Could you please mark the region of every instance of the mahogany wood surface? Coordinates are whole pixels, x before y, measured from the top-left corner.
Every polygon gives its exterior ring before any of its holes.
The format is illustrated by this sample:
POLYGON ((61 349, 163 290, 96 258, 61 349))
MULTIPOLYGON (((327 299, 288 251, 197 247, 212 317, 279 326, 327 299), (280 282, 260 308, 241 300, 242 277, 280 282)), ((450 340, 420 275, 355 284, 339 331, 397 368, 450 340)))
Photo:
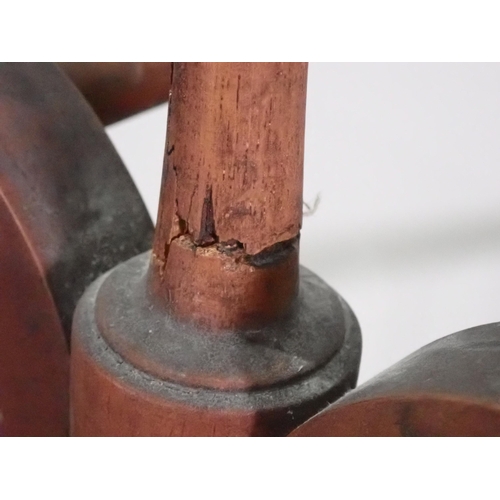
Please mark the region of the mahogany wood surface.
POLYGON ((396 436, 419 437, 462 436, 500 436, 500 322, 476 327, 444 337, 425 346, 346 395, 295 430, 291 436, 396 436))
POLYGON ((156 294, 165 297, 173 314, 185 319, 192 318, 194 303, 196 319, 212 328, 234 328, 262 325, 287 313, 297 292, 298 274, 298 240, 302 217, 302 193, 307 63, 176 63, 174 68, 163 179, 153 253, 154 272, 151 277, 156 294))
POLYGON ((59 64, 88 101, 105 126, 165 102, 168 100, 170 88, 172 63, 132 62, 65 62, 59 64))
POLYGON ((118 263, 148 248, 152 238, 152 224, 137 191, 99 121, 87 103, 58 67, 51 63, 1 63, 0 68, 0 391, 0 410, 4 435, 12 436, 68 435, 69 339, 72 316, 76 303, 86 287, 98 276, 118 263))
POLYGON ((94 283, 81 300, 74 319, 71 400, 72 435, 84 436, 101 435, 285 435, 297 425, 355 385, 360 358, 360 333, 357 321, 346 303, 317 276, 302 268, 299 273, 298 246, 302 214, 302 181, 307 65, 303 63, 174 63, 162 186, 153 251, 125 262, 94 283))

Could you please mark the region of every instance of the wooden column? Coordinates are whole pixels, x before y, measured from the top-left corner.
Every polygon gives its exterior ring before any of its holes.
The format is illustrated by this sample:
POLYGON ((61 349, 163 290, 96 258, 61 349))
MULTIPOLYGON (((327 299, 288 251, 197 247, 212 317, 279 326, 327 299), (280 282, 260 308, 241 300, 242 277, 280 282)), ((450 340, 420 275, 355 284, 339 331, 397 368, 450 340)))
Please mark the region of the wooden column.
POLYGON ((154 244, 152 281, 156 294, 164 297, 172 313, 182 319, 196 321, 213 329, 223 329, 261 326, 287 313, 297 292, 298 278, 298 242, 302 216, 302 196, 307 63, 180 63, 174 65, 172 94, 169 114, 166 152, 157 227, 154 244))

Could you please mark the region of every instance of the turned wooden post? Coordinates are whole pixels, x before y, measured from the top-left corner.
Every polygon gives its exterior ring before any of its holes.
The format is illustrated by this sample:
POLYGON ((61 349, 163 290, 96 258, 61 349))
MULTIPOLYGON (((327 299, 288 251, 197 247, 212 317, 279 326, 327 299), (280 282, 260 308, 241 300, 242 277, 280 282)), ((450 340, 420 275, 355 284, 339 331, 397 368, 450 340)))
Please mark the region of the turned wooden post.
POLYGON ((193 320, 213 329, 259 327, 286 314, 298 290, 298 242, 302 216, 302 194, 307 67, 306 63, 218 63, 176 64, 169 119, 164 171, 153 257, 154 268, 152 278, 155 294, 163 297, 172 313, 185 320, 193 320))
POLYGON ((153 251, 126 262, 95 282, 81 300, 74 321, 72 368, 72 434, 77 435, 284 435, 355 384, 360 358, 360 334, 357 321, 345 302, 317 276, 298 266, 298 248, 302 214, 302 189, 307 65, 303 63, 174 63, 164 168, 158 218, 153 251))

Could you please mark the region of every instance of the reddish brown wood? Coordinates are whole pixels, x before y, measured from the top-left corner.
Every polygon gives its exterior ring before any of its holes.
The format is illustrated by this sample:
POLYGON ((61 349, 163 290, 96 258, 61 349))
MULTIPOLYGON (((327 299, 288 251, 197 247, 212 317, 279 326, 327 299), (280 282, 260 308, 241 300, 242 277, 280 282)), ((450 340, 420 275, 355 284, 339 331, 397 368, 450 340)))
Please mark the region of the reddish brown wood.
POLYGON ((1 434, 9 436, 60 436, 68 433, 68 396, 69 358, 62 325, 46 277, 46 272, 26 233, 26 229, 15 213, 0 187, 0 344, 0 414, 1 434))
POLYGON ((239 247, 230 248, 222 243, 204 247, 196 246, 188 236, 184 235, 175 239, 169 246, 169 256, 164 266, 160 267, 157 259, 153 256, 153 261, 156 265, 151 274, 150 284, 156 297, 161 298, 170 312, 180 319, 187 320, 215 331, 239 328, 257 328, 283 317, 289 312, 298 291, 298 241, 287 242, 280 252, 269 253, 269 266, 251 266, 252 259, 239 247))
POLYGON ((1 63, 0 68, 0 407, 2 432, 9 436, 67 435, 69 428, 68 413, 69 336, 72 316, 76 302, 88 284, 112 266, 146 249, 152 235, 152 225, 145 208, 126 170, 96 117, 82 97, 57 66, 49 63, 1 63))
POLYGON ((168 100, 171 80, 171 63, 130 62, 126 63, 102 62, 83 62, 75 63, 68 62, 59 64, 83 94, 104 124, 108 125, 142 111, 163 103, 168 100))
POLYGON ((200 321, 211 328, 235 328, 265 324, 286 314, 297 292, 298 274, 298 240, 302 217, 302 190, 307 67, 304 63, 176 63, 169 118, 163 181, 153 253, 154 270, 152 281, 156 294, 165 298, 172 313, 181 318, 200 321))
MULTIPOLYGON (((177 385, 166 382, 128 364, 120 357, 115 356, 101 339, 76 330, 73 344, 71 374, 72 385, 71 398, 72 427, 71 432, 73 436, 284 436, 300 422, 316 412, 322 406, 311 402, 311 397, 303 389, 302 402, 296 397, 296 405, 290 406, 278 389, 273 393, 222 391, 183 384, 177 385)), ((333 400, 347 390, 347 385, 329 393, 333 400)))
POLYGON ((71 433, 76 436, 197 436, 228 435, 251 436, 284 436, 331 401, 335 400, 355 385, 360 359, 360 341, 359 326, 347 305, 317 277, 303 269, 301 279, 303 300, 299 301, 290 319, 256 331, 216 332, 173 321, 162 305, 150 300, 145 292, 150 258, 149 252, 123 264, 93 284, 80 301, 73 324, 71 374, 71 433))
POLYGON ((275 244, 298 236, 302 217, 302 190, 307 67, 304 63, 178 63, 174 67, 174 81, 169 117, 164 179, 154 248, 157 258, 164 258, 165 247, 179 234, 188 234, 198 246, 209 245, 216 241, 225 242, 238 241, 248 255, 254 255, 275 244))
POLYGON ((355 384, 360 356, 359 325, 346 304, 322 280, 298 266, 298 243, 301 220, 303 151, 307 65, 302 63, 174 63, 174 68, 160 206, 153 252, 131 259, 94 283, 82 299, 74 319, 71 394, 72 434, 81 435, 283 435, 355 384))
POLYGON ((427 345, 354 390, 302 425, 291 434, 295 436, 496 436, 500 436, 500 323, 476 327, 450 335, 427 345))

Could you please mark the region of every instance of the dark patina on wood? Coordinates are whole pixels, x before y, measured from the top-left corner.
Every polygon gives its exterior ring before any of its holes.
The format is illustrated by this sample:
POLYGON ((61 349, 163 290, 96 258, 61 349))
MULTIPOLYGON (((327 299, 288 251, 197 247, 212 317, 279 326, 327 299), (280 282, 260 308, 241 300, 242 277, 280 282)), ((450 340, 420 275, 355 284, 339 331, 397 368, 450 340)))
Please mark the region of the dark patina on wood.
POLYGON ((425 346, 351 392, 295 430, 292 436, 404 436, 408 437, 471 436, 500 436, 500 322, 476 327, 447 336, 425 346))
POLYGON ((286 435, 293 428, 356 384, 361 345, 359 325, 346 303, 318 277, 299 267, 298 256, 302 209, 302 182, 307 64, 298 63, 174 63, 174 67, 160 205, 153 250, 119 266, 92 285, 79 304, 74 323, 72 371, 72 434, 82 435, 286 435))
POLYGON ((58 64, 78 88, 97 114, 104 125, 108 125, 150 108, 166 102, 169 96, 171 77, 171 63, 129 62, 66 62, 58 64))
POLYGON ((69 337, 72 317, 76 303, 87 286, 101 274, 122 261, 146 250, 151 244, 153 228, 145 207, 131 179, 91 108, 59 68, 52 63, 1 63, 0 69, 0 404, 3 433, 10 436, 66 435, 68 431, 69 337))

